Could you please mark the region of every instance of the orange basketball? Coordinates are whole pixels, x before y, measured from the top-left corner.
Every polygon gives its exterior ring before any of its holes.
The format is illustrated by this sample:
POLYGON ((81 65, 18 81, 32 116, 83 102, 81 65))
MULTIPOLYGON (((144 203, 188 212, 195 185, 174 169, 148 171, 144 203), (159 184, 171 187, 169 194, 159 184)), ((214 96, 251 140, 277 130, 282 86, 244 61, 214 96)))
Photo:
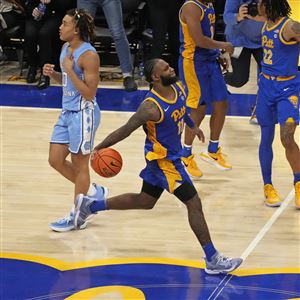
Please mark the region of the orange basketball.
POLYGON ((91 166, 94 171, 101 176, 107 178, 112 177, 118 174, 120 171, 122 167, 122 158, 118 151, 115 150, 111 148, 103 148, 93 154, 93 156, 91 160, 91 166))

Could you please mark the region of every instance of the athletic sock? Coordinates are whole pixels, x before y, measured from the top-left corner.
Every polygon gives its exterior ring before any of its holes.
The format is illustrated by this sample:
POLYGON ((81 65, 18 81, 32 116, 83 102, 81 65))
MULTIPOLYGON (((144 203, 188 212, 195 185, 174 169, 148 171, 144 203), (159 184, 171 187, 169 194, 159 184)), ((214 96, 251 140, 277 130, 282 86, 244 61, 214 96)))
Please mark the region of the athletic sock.
POLYGON ((203 247, 203 251, 205 252, 206 259, 209 261, 211 261, 212 257, 216 254, 217 251, 212 243, 210 243, 208 244, 203 247))
POLYGON ((219 145, 219 140, 210 140, 209 143, 208 148, 208 152, 212 153, 216 153, 218 151, 219 145))

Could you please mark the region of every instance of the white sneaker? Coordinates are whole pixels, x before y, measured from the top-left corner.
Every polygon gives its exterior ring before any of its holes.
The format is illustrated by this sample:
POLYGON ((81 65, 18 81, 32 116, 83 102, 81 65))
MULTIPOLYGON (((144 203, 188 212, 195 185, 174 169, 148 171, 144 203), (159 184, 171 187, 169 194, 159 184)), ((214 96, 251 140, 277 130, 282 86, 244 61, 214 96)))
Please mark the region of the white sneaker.
MULTIPOLYGON (((70 231, 75 229, 74 220, 74 212, 71 211, 69 215, 54 222, 49 224, 49 226, 53 231, 60 232, 65 232, 70 231)), ((81 229, 85 229, 87 225, 87 222, 85 222, 78 228, 81 229)))
POLYGON ((240 266, 244 259, 240 258, 229 258, 217 252, 214 256, 213 256, 211 261, 209 261, 205 258, 206 265, 205 272, 212 275, 221 274, 226 274, 236 269, 240 266))

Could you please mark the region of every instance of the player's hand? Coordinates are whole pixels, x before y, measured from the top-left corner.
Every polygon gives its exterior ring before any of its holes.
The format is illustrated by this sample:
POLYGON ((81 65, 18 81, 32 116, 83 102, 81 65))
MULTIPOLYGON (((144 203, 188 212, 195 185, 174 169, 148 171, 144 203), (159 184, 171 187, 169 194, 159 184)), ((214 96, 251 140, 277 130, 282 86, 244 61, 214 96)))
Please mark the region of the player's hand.
POLYGON ((52 1, 50 0, 40 0, 41 3, 46 4, 48 4, 52 1))
POLYGON ((64 59, 62 64, 64 69, 67 71, 73 70, 74 64, 74 59, 73 54, 72 56, 73 51, 71 47, 69 47, 68 50, 68 52, 64 59))
POLYGON ((205 137, 203 132, 199 127, 195 126, 193 129, 193 130, 195 134, 198 138, 200 141, 204 143, 205 141, 205 137))
POLYGON ((101 149, 102 149, 101 144, 102 143, 98 144, 98 145, 94 147, 92 154, 92 155, 101 149))
POLYGON ((91 153, 90 158, 92 161, 93 159, 96 154, 98 150, 94 149, 93 150, 91 153))
POLYGON ((224 49, 227 53, 228 51, 229 55, 232 55, 234 51, 234 49, 233 45, 229 42, 224 42, 223 50, 224 49))
POLYGON ((218 60, 222 68, 222 71, 230 71, 230 68, 232 68, 231 61, 231 59, 229 53, 226 52, 221 54, 218 60))
POLYGON ((239 22, 248 17, 248 5, 246 4, 244 4, 240 6, 236 19, 237 19, 237 22, 239 22))
POLYGON ((56 65, 50 64, 44 64, 43 69, 43 75, 51 77, 55 71, 54 70, 54 66, 56 65))

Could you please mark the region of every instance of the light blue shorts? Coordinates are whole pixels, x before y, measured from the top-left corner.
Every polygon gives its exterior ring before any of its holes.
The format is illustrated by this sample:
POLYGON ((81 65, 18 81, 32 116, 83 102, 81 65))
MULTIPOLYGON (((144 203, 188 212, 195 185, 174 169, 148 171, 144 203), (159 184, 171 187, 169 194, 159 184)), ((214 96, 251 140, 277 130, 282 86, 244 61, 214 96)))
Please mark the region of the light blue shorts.
POLYGON ((60 115, 58 120, 54 127, 50 143, 61 144, 69 144, 69 151, 76 154, 80 152, 85 155, 86 154, 90 154, 93 149, 93 146, 95 134, 100 122, 100 110, 97 104, 92 108, 88 107, 80 111, 71 111, 63 110, 60 115))

